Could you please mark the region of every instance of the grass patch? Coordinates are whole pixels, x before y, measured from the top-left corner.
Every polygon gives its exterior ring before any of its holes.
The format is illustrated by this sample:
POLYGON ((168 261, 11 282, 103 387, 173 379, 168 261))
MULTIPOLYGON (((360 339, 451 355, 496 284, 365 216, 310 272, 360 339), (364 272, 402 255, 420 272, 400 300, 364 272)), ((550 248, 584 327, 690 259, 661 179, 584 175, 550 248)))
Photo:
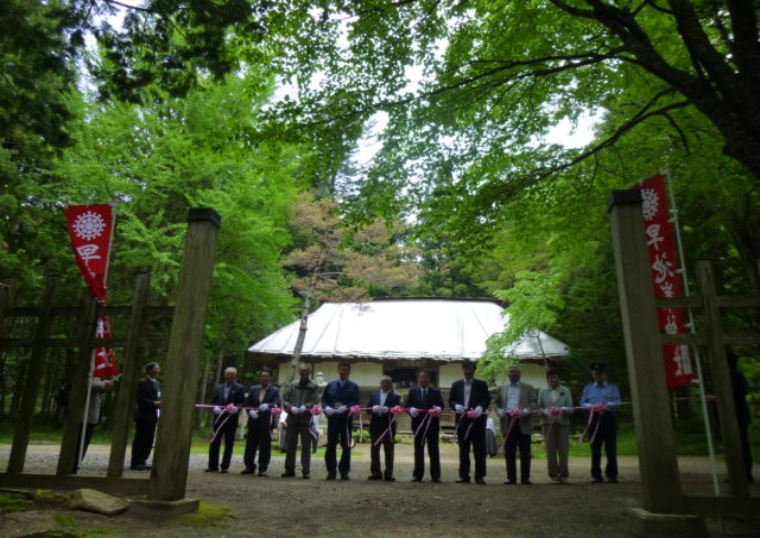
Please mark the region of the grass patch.
POLYGON ((21 498, 17 496, 2 494, 0 494, 0 513, 6 512, 21 511, 25 510, 34 504, 33 500, 21 498))
POLYGON ((177 519, 182 523, 193 528, 205 528, 216 525, 223 519, 228 516, 232 509, 226 506, 209 503, 201 501, 197 512, 182 515, 177 519))

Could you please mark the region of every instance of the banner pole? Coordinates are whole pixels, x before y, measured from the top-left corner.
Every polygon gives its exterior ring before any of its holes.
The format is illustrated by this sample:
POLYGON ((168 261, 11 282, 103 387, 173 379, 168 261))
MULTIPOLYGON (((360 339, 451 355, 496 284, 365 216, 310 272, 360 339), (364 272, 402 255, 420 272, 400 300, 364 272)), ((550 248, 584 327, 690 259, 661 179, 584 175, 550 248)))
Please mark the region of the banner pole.
MULTIPOLYGON (((720 488, 718 478, 714 444, 710 424, 705 387, 702 374, 700 350, 699 346, 694 346, 694 351, 698 384, 705 427, 713 486, 715 496, 720 496, 720 488)), ((680 270, 684 293, 686 297, 691 297, 689 285, 678 216, 678 208, 676 204, 672 183, 672 178, 668 167, 664 172, 668 189, 670 204, 671 221, 675 230, 680 266, 680 270)), ((692 308, 687 308, 690 332, 696 334, 692 308)))
POLYGON ((79 449, 77 456, 75 468, 78 470, 82 462, 83 458, 85 439, 87 428, 87 424, 89 416, 89 408, 91 396, 93 375, 95 363, 95 349, 93 348, 91 352, 90 368, 88 372, 87 387, 87 392, 85 397, 85 401, 83 413, 83 417, 80 435, 79 445, 79 449))

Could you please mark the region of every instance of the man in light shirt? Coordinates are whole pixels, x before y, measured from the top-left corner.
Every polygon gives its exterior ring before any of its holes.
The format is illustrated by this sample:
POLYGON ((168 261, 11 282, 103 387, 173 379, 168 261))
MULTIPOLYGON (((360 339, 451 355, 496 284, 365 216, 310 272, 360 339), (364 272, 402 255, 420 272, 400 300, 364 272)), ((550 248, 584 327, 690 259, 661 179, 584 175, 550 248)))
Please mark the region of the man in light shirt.
POLYGON ((380 384, 380 390, 371 393, 368 405, 372 410, 372 414, 369 427, 372 444, 371 449, 371 463, 369 480, 378 480, 395 481, 393 470, 394 466, 394 438, 396 430, 396 423, 390 410, 395 407, 400 405, 400 396, 393 391, 392 380, 390 376, 382 376, 380 384), (381 445, 384 451, 385 463, 385 473, 381 473, 380 452, 381 445))
POLYGON ((530 485, 531 447, 531 436, 533 432, 533 418, 532 413, 536 406, 536 395, 532 386, 521 381, 521 370, 517 364, 511 364, 508 370, 508 382, 499 387, 496 404, 498 413, 502 418, 502 431, 506 437, 505 450, 507 473, 507 479, 504 484, 509 485, 516 484, 517 479, 516 456, 518 448, 520 452, 520 468, 521 484, 530 485))
POLYGON ((573 403, 571 394, 569 389, 561 385, 558 371, 551 369, 546 372, 548 386, 541 389, 538 396, 538 407, 542 410, 544 443, 547 459, 548 474, 551 480, 561 484, 565 484, 569 475, 568 468, 570 421, 573 403))

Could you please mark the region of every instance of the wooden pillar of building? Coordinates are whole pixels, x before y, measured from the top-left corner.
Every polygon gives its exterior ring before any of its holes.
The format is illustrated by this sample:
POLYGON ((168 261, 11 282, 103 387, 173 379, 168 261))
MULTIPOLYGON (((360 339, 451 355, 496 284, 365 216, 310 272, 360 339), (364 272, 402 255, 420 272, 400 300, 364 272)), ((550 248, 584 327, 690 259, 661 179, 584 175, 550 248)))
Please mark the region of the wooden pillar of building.
POLYGON ((46 349, 46 341, 49 336, 53 321, 52 310, 60 285, 60 277, 50 277, 47 281, 45 290, 36 325, 32 336, 28 364, 15 426, 13 442, 7 469, 7 473, 19 473, 23 472, 27 449, 32 429, 38 394, 43 373, 44 361, 46 349))
POLYGON ((144 334, 146 313, 150 289, 150 274, 142 273, 137 276, 133 295, 132 306, 126 343, 125 345, 122 366, 122 373, 119 390, 114 409, 114 424, 107 476, 112 477, 118 477, 123 476, 125 456, 135 397, 135 384, 142 372, 141 365, 142 349, 141 338, 144 334))
POLYGON ((704 330, 707 337, 709 361, 718 412, 731 493, 734 497, 745 497, 749 495, 746 472, 743 456, 731 381, 731 376, 727 359, 720 314, 712 267, 708 261, 699 261, 696 266, 696 276, 704 307, 704 330))
POLYGON ((77 336, 78 350, 73 367, 71 382, 71 390, 64 420, 61 445, 56 473, 58 476, 70 474, 78 457, 77 450, 77 445, 80 438, 80 430, 83 419, 86 394, 89 389, 89 374, 93 359, 93 348, 92 341, 95 335, 97 320, 97 303, 96 299, 89 289, 83 289, 79 311, 77 336))
POLYGON ((149 499, 156 501, 176 501, 184 499, 188 472, 197 382, 203 347, 206 317, 220 220, 220 216, 212 209, 190 209, 188 217, 188 227, 171 332, 165 380, 162 391, 161 417, 158 424, 158 435, 150 481, 149 499))
POLYGON ((613 191, 608 201, 608 208, 611 225, 631 393, 639 457, 643 504, 646 511, 657 514, 682 514, 684 510, 671 413, 657 317, 649 256, 646 244, 645 227, 642 212, 642 199, 640 190, 613 191))

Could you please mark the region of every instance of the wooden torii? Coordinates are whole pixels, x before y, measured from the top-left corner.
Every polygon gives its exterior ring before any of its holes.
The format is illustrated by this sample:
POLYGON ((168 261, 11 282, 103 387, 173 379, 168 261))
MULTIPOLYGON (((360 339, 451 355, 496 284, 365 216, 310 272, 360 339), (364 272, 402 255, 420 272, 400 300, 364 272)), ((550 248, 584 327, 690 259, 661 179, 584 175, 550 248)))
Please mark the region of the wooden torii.
MULTIPOLYGON (((56 474, 23 473, 41 375, 33 368, 28 368, 7 470, 0 474, 0 486, 65 490, 85 487, 122 495, 148 495, 149 499, 159 501, 184 499, 192 434, 192 413, 203 346, 204 328, 210 291, 217 240, 221 219, 217 212, 208 208, 194 208, 189 211, 184 253, 180 271, 177 299, 173 312, 161 416, 154 462, 162 462, 153 467, 150 479, 123 477, 124 460, 134 398, 134 384, 140 374, 139 363, 146 318, 157 309, 166 314, 167 308, 147 306, 150 283, 148 275, 138 275, 131 307, 126 307, 131 321, 126 339, 103 340, 94 337, 97 317, 125 307, 100 307, 90 292, 84 294, 76 311, 77 333, 72 339, 56 339, 49 337, 55 315, 71 315, 70 309, 58 309, 53 306, 60 286, 60 278, 49 278, 41 307, 31 312, 21 308, 17 315, 34 315, 38 319, 30 339, 0 339, 0 345, 30 348, 30 361, 36 360, 51 346, 79 347, 56 474), (124 347, 122 384, 114 413, 115 424, 107 476, 70 475, 76 458, 77 438, 81 423, 92 348, 110 345, 124 347)), ((11 285, 0 287, 0 325, 5 315, 13 314, 11 285)))
POLYGON ((728 515, 757 515, 760 511, 760 499, 750 497, 743 461, 726 353, 726 344, 760 344, 760 334, 729 334, 723 331, 720 316, 720 307, 760 307, 760 297, 727 297, 717 296, 710 262, 698 262, 696 274, 701 297, 656 298, 652 281, 649 254, 647 249, 641 190, 613 191, 608 200, 608 205, 623 325, 641 477, 643 509, 635 508, 630 511, 633 535, 647 538, 680 536, 701 537, 707 535, 704 523, 698 516, 707 514, 728 515), (684 495, 681 488, 674 433, 662 351, 663 344, 684 344, 707 347, 722 431, 731 496, 715 497, 684 495), (705 328, 702 334, 661 335, 657 320, 657 308, 684 307, 702 310, 705 328))

